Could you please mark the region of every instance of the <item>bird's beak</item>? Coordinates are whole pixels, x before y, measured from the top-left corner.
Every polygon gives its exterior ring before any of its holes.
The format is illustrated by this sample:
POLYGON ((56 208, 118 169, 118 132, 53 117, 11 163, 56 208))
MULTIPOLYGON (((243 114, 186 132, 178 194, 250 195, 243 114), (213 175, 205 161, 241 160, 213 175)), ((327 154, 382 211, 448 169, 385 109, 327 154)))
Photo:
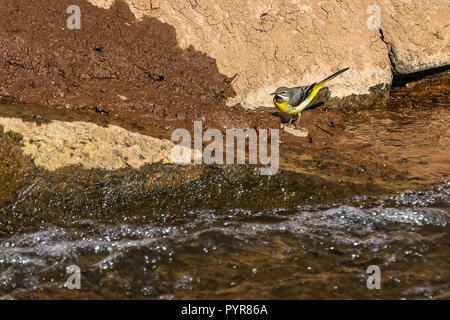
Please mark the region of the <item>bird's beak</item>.
POLYGON ((274 92, 272 93, 269 94, 271 95, 275 95, 277 93, 274 92))

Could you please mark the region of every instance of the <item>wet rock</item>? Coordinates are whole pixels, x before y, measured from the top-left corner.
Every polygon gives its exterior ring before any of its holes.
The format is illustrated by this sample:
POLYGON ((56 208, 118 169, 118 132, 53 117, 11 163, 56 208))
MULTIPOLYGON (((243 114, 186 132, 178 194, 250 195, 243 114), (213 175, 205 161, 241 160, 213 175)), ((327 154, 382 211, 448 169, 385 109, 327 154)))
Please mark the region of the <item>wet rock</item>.
POLYGON ((7 202, 12 201, 16 196, 16 192, 19 188, 27 183, 28 176, 33 170, 33 165, 31 159, 23 156, 21 148, 20 141, 11 136, 10 132, 5 134, 3 129, 0 124, 0 198, 2 202, 7 202))
POLYGON ((298 128, 300 129, 297 129, 291 125, 292 126, 281 124, 281 128, 288 133, 295 136, 302 137, 308 137, 308 131, 304 129, 298 128))
POLYGON ((174 143, 169 140, 163 140, 136 133, 130 132, 120 127, 112 125, 105 127, 89 122, 73 121, 74 122, 54 121, 40 124, 16 118, 10 118, 0 117, 0 124, 11 138, 17 141, 23 140, 23 153, 31 157, 36 165, 47 170, 52 170, 73 165, 88 169, 98 168, 108 170, 115 170, 128 167, 138 168, 144 165, 158 162, 165 163, 171 163, 171 153, 174 143))

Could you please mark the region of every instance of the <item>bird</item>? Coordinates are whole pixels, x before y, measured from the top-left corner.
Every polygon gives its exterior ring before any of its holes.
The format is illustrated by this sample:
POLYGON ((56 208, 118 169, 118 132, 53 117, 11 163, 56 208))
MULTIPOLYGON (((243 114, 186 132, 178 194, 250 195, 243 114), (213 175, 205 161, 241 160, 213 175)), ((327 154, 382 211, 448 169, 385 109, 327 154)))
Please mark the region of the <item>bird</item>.
POLYGON ((275 105, 279 111, 285 114, 292 115, 299 115, 295 126, 296 130, 301 116, 301 112, 306 109, 322 87, 334 78, 351 68, 347 67, 335 73, 323 80, 317 83, 312 84, 308 86, 301 86, 289 88, 284 86, 277 88, 275 92, 269 94, 274 96, 273 101, 275 105))

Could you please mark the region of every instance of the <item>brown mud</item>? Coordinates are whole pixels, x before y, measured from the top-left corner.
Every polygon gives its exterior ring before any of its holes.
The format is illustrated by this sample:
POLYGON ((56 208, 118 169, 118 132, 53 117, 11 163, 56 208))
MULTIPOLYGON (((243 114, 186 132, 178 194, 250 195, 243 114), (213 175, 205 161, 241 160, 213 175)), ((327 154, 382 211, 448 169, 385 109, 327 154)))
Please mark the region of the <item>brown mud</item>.
POLYGON ((226 107, 226 97, 233 94, 229 79, 219 73, 214 60, 197 51, 193 47, 182 51, 178 46, 174 28, 153 18, 147 17, 138 22, 125 3, 118 1, 109 9, 99 8, 85 1, 78 1, 82 14, 82 26, 80 30, 68 30, 66 26, 66 9, 72 2, 47 0, 38 2, 7 0, 0 3, 0 95, 13 97, 18 101, 43 105, 55 108, 87 109, 166 128, 192 128, 194 119, 204 121, 205 127, 218 128, 244 127, 279 128, 279 119, 262 114, 249 112, 239 106, 226 107))

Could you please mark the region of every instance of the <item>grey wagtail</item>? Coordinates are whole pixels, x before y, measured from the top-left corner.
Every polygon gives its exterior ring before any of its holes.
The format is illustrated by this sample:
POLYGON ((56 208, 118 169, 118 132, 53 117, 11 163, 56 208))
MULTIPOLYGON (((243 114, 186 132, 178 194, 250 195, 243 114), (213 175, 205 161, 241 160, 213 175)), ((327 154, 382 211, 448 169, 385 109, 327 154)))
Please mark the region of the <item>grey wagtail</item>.
POLYGON ((308 86, 302 86, 289 88, 287 87, 279 87, 274 93, 269 94, 274 96, 273 101, 278 110, 286 114, 293 115, 298 114, 298 119, 296 123, 295 128, 297 128, 300 118, 301 112, 309 106, 311 102, 322 87, 331 80, 349 69, 348 67, 341 70, 321 81, 308 86))

